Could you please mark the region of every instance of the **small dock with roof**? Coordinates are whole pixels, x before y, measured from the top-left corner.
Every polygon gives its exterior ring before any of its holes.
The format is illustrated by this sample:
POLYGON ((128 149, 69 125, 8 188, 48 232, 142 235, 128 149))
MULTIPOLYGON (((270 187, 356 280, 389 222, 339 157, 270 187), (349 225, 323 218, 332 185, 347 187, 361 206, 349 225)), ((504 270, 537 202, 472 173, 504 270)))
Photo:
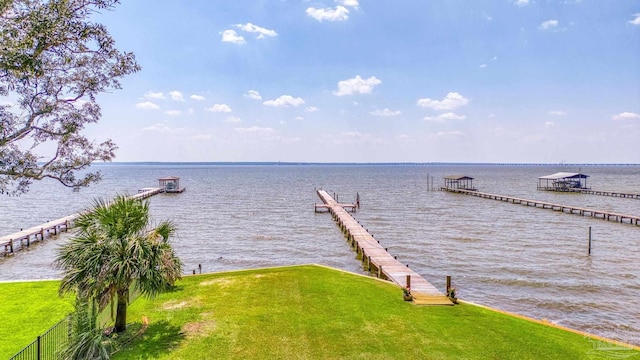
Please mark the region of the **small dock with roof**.
POLYGON ((538 183, 537 190, 565 192, 585 190, 591 190, 587 186, 587 178, 590 176, 580 173, 559 172, 554 174, 543 176, 538 178, 538 183))
POLYGON ((168 177, 159 178, 159 187, 166 193, 180 193, 185 192, 186 188, 180 186, 180 177, 170 176, 168 177))
POLYGON ((611 191, 593 190, 589 187, 587 187, 587 179, 589 175, 578 173, 561 172, 550 175, 543 176, 538 178, 538 184, 537 189, 544 191, 568 192, 594 195, 615 197, 636 199, 640 199, 640 193, 627 193, 611 191))
POLYGON ((459 189, 473 191, 478 190, 473 187, 473 178, 465 175, 449 175, 444 177, 445 188, 454 189, 459 189))

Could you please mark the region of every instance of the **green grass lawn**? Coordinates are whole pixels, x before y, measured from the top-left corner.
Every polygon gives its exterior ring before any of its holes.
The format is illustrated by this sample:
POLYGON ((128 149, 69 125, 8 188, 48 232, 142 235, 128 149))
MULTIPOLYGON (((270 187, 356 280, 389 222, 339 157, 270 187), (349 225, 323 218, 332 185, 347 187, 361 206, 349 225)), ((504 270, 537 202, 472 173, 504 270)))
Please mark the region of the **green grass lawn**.
POLYGON ((7 359, 19 351, 60 320, 66 315, 73 311, 73 298, 59 298, 58 293, 59 281, 38 281, 36 282, 22 282, 0 283, 0 318, 3 322, 0 326, 0 359, 7 359))
POLYGON ((140 323, 143 316, 148 318, 149 326, 144 333, 115 355, 115 359, 413 359, 588 359, 618 354, 640 357, 640 352, 612 347, 577 334, 501 314, 472 305, 442 306, 415 306, 403 301, 399 287, 378 280, 316 266, 291 267, 211 274, 184 278, 174 292, 164 294, 153 300, 139 298, 130 308, 128 321, 140 323))

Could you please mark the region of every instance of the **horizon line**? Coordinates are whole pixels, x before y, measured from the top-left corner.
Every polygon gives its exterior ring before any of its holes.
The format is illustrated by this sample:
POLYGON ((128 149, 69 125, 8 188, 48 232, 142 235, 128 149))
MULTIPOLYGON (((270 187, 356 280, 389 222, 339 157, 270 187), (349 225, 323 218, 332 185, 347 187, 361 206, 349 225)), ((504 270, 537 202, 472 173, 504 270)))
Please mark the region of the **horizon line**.
POLYGON ((544 163, 526 162, 522 163, 512 162, 314 162, 292 161, 121 161, 117 162, 95 162, 91 165, 190 165, 410 165, 421 166, 430 165, 443 166, 441 165, 454 166, 486 165, 497 166, 640 166, 640 163, 544 163))

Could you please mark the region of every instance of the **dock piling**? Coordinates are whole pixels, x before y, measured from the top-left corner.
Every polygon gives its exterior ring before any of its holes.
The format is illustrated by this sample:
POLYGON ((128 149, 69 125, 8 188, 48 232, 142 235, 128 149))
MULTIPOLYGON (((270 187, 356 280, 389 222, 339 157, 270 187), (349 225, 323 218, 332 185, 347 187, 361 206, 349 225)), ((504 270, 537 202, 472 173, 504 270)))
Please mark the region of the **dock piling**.
POLYGON ((592 230, 591 226, 589 226, 588 237, 588 253, 589 257, 591 255, 592 241, 592 230))

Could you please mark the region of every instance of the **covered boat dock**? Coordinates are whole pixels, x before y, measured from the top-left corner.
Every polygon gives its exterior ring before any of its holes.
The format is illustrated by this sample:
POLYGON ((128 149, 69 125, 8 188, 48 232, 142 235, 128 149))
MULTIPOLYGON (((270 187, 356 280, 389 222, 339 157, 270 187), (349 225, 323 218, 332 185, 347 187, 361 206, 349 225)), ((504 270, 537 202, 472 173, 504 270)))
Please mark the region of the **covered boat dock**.
POLYGON ((546 191, 553 191, 566 192, 584 190, 590 190, 587 186, 587 178, 590 176, 580 173, 559 172, 554 174, 543 176, 538 178, 538 185, 536 189, 546 191))
POLYGON ((474 191, 478 190, 473 187, 473 178, 468 176, 462 175, 450 175, 444 177, 445 186, 444 187, 448 189, 459 189, 466 190, 474 191))

